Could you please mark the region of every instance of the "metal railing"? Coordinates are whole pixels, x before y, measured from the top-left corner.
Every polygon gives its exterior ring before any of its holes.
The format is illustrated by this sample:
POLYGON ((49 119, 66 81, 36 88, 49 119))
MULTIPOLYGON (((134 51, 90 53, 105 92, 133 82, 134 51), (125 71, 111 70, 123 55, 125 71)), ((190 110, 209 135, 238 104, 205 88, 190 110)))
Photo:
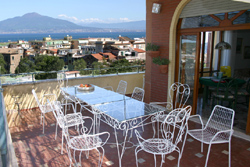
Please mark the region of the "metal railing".
POLYGON ((145 70, 145 65, 140 65, 136 66, 123 66, 119 67, 101 68, 89 68, 80 70, 80 74, 68 76, 71 75, 66 73, 71 71, 67 70, 55 71, 50 71, 46 72, 46 71, 33 72, 29 73, 9 74, 0 74, 0 77, 2 85, 7 85, 23 83, 28 82, 34 82, 46 80, 51 79, 63 78, 88 77, 96 77, 104 75, 115 75, 131 73, 137 73, 144 72, 145 70), (43 74, 46 75, 50 74, 54 74, 54 77, 50 78, 42 79, 38 79, 37 75, 38 76, 43 74))

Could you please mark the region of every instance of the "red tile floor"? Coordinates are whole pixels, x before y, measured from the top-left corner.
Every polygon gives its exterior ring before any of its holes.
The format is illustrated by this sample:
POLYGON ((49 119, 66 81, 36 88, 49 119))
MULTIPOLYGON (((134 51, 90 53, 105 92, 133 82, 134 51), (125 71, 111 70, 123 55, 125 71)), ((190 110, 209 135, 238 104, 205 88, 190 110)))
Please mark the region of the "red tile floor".
MULTIPOLYGON (((31 109, 26 111, 21 111, 22 117, 22 121, 21 125, 10 128, 13 143, 18 163, 20 167, 30 167, 36 166, 41 167, 69 166, 70 164, 64 142, 64 151, 61 155, 61 129, 59 128, 57 139, 55 141, 55 124, 56 122, 52 113, 46 114, 45 133, 42 135, 42 126, 40 123, 40 109, 31 109)), ((204 167, 208 145, 204 145, 204 152, 200 153, 200 143, 188 136, 182 157, 180 163, 180 167, 204 167)), ((233 137, 232 140, 232 150, 231 167, 244 167, 249 166, 250 152, 250 142, 239 138, 233 137)), ((102 166, 106 167, 108 166, 119 167, 116 145, 111 144, 115 142, 114 134, 114 130, 109 126, 107 124, 101 123, 101 131, 110 131, 111 136, 108 142, 104 147, 105 151, 105 157, 102 166)), ((209 167, 221 167, 228 166, 228 157, 227 153, 228 149, 228 144, 218 144, 212 146, 208 164, 209 167)), ((86 156, 82 155, 81 166, 86 167, 95 167, 98 163, 98 152, 94 150, 89 152, 89 157, 87 160, 86 156)), ((122 160, 122 166, 127 167, 136 167, 134 151, 135 147, 133 147, 126 150, 122 160)), ((139 167, 154 167, 154 160, 153 155, 141 151, 138 155, 139 163, 139 167)), ((177 165, 178 153, 176 152, 166 156, 166 160, 163 166, 173 167, 177 165)), ((152 125, 148 125, 144 127, 144 132, 142 132, 141 128, 138 128, 144 138, 148 138, 152 137, 152 125)), ((191 121, 189 127, 193 128, 200 126, 192 122, 191 121)), ((160 166, 161 157, 157 157, 157 166, 160 166)), ((132 142, 136 143, 137 139, 133 134, 132 142)), ((123 136, 121 131, 119 131, 119 139, 123 136)), ((84 111, 83 115, 92 115, 89 113, 84 111)))

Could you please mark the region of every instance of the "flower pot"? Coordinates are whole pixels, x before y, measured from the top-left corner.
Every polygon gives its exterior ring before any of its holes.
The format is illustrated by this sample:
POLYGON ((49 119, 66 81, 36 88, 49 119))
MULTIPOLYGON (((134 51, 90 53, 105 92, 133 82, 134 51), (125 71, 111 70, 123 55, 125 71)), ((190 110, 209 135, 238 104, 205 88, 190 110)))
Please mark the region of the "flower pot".
POLYGON ((160 68, 160 72, 163 73, 167 73, 168 71, 168 65, 161 65, 159 66, 160 68))
POLYGON ((146 51, 146 55, 152 57, 158 57, 160 55, 160 51, 146 51))

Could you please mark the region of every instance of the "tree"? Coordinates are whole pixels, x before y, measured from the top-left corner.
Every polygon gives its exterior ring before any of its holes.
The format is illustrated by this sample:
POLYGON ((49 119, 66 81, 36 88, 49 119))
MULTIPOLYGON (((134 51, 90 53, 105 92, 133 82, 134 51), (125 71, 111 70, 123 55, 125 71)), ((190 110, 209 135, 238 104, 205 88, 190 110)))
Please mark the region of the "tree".
POLYGON ((7 72, 5 68, 6 64, 7 64, 4 59, 4 57, 1 53, 0 56, 0 67, 1 65, 0 70, 0 74, 3 74, 7 72))
MULTIPOLYGON (((53 71, 58 71, 62 69, 64 65, 64 61, 58 57, 45 55, 40 55, 36 57, 35 56, 35 60, 36 70, 41 71, 46 71, 44 72, 53 71)), ((40 74, 36 75, 36 79, 48 79, 55 78, 57 77, 57 73, 47 73, 43 74, 40 74)))
POLYGON ((79 60, 75 60, 73 63, 74 67, 74 70, 81 70, 86 68, 87 64, 84 59, 77 59, 79 60))
POLYGON ((86 68, 87 64, 84 59, 77 59, 79 60, 75 60, 73 63, 74 67, 74 70, 76 70, 80 71, 80 74, 83 75, 85 74, 84 69, 86 68))
POLYGON ((18 73, 25 73, 34 72, 36 69, 35 63, 27 58, 22 58, 20 61, 18 66, 15 71, 16 75, 18 73))

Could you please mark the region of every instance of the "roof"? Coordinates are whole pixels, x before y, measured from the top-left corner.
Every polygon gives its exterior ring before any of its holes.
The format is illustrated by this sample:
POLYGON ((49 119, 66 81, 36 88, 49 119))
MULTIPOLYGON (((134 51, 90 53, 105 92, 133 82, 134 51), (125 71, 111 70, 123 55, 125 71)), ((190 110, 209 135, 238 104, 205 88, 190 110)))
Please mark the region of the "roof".
POLYGON ((49 50, 57 53, 58 49, 51 49, 49 50))
POLYGON ((111 53, 101 53, 101 54, 109 56, 109 59, 112 60, 116 59, 116 56, 111 53))
POLYGON ((18 49, 16 48, 0 48, 0 53, 10 54, 11 53, 18 53, 18 49))
POLYGON ((70 74, 81 73, 78 71, 67 71, 69 72, 65 72, 65 74, 70 74))
POLYGON ((147 52, 141 49, 135 48, 134 47, 134 51, 139 52, 137 53, 142 53, 147 52))
POLYGON ((102 52, 95 54, 91 54, 92 56, 99 60, 103 60, 103 56, 107 56, 109 57, 104 59, 108 59, 112 60, 116 59, 116 56, 111 53, 103 53, 102 52))
POLYGON ((119 37, 119 40, 122 41, 134 41, 128 37, 119 37))
POLYGON ((97 53, 98 54, 91 54, 92 56, 99 60, 103 60, 103 56, 101 54, 97 53))

